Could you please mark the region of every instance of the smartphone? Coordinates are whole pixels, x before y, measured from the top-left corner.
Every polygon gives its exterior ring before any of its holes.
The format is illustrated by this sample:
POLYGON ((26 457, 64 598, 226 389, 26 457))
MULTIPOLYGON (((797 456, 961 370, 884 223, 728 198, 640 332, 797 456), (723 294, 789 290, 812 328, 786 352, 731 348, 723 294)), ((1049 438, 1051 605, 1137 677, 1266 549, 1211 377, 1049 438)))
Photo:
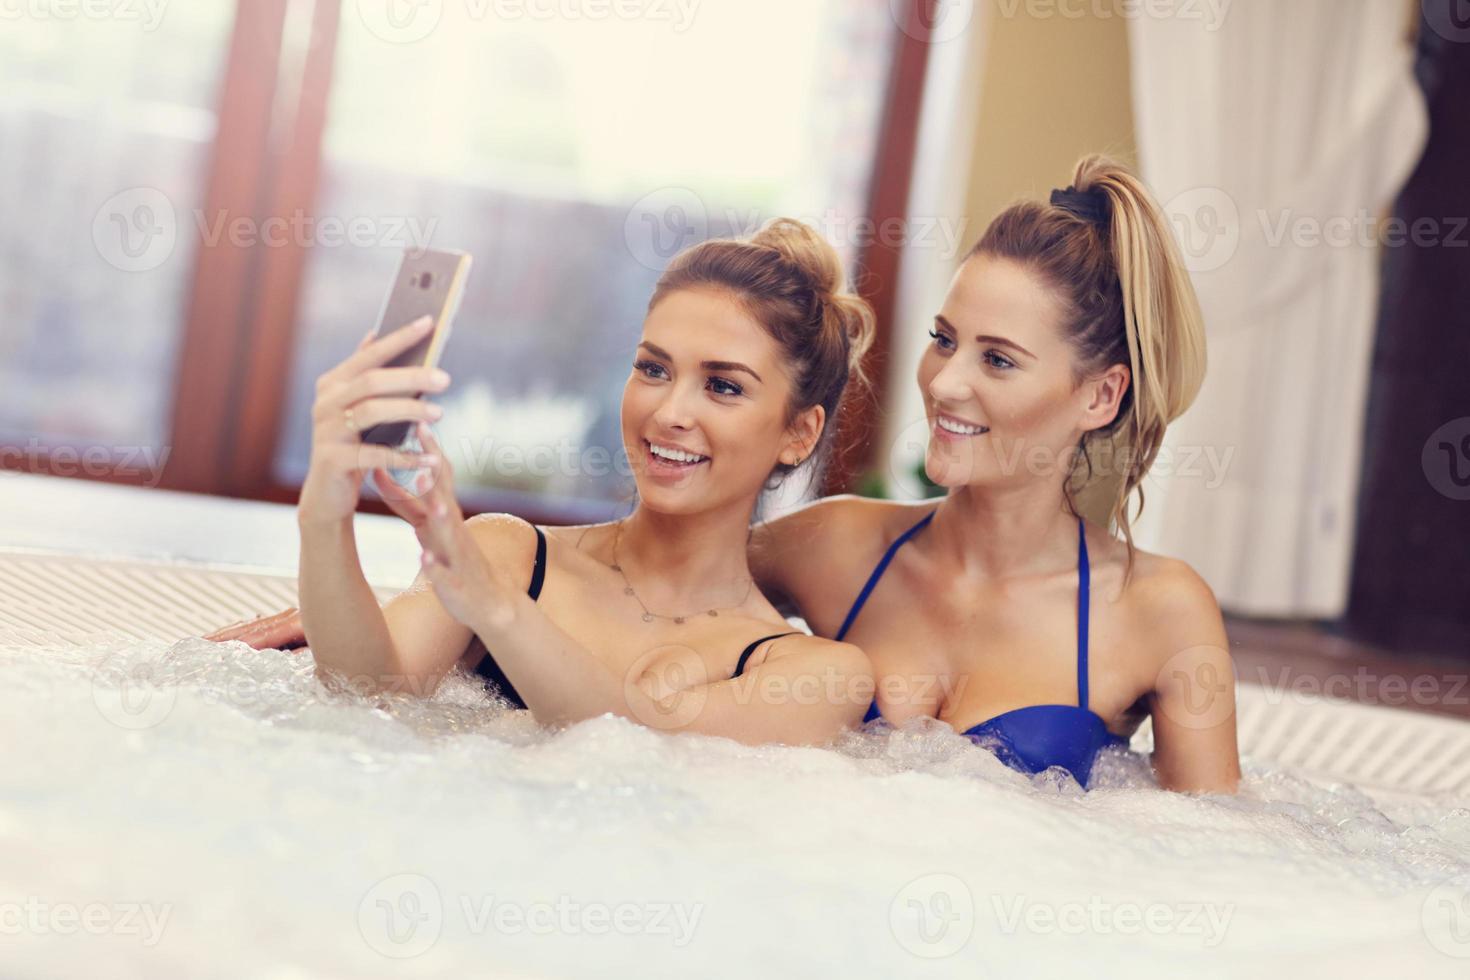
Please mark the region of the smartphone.
MULTIPOLYGON (((379 335, 399 329, 428 314, 435 320, 433 330, 417 343, 386 363, 387 367, 416 366, 434 367, 438 364, 460 304, 471 264, 469 253, 449 250, 406 249, 380 313, 375 333, 379 335)), ((415 424, 413 419, 380 423, 362 432, 363 442, 396 447, 403 445, 415 424)), ((420 392, 412 396, 420 399, 424 393, 420 392)))

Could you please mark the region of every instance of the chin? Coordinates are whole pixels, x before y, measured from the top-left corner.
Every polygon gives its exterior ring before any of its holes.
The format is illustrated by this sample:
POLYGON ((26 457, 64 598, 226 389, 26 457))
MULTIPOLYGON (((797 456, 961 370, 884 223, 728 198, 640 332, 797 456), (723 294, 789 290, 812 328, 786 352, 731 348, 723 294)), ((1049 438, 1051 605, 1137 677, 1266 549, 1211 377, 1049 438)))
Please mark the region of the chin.
POLYGON ((639 505, 661 514, 682 515, 698 513, 707 508, 703 497, 661 485, 639 480, 637 484, 639 505))
POLYGON ((952 454, 937 454, 931 449, 925 456, 925 472, 928 479, 938 486, 950 489, 984 482, 978 461, 962 459, 952 454))

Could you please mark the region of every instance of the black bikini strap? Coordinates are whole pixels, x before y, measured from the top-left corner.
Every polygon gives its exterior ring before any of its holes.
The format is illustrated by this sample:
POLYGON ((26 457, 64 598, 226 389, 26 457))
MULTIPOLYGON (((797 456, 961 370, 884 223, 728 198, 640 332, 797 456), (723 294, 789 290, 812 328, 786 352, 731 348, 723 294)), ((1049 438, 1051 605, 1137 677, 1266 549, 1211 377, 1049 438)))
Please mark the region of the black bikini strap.
POLYGON ((736 669, 732 675, 732 679, 741 676, 748 660, 757 647, 762 643, 768 640, 789 635, 794 635, 801 631, 790 631, 790 632, 774 634, 753 641, 744 649, 739 659, 736 669))
POLYGON ((538 599, 544 580, 547 548, 545 535, 539 527, 533 525, 537 538, 537 548, 531 581, 528 590, 528 594, 534 601, 538 599))

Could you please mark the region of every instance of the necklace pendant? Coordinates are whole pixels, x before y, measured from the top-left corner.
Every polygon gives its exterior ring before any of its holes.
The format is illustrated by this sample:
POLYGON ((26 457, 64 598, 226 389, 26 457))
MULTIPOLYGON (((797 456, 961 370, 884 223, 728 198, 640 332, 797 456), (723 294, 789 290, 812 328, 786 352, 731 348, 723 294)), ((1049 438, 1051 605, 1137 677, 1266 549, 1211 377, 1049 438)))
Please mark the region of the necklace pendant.
POLYGON ((645 612, 641 615, 644 622, 652 622, 655 618, 653 614, 649 612, 645 612))
POLYGON ((680 616, 676 616, 673 620, 675 624, 683 624, 685 621, 684 617, 680 616))

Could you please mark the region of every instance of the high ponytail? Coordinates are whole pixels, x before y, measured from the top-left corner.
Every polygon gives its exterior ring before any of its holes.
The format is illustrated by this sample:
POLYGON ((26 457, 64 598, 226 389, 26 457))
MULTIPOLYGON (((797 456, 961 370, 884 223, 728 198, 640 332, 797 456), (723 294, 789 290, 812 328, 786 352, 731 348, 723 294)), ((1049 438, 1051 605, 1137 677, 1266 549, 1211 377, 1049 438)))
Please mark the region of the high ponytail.
POLYGON ((1134 552, 1128 501, 1137 493, 1139 515, 1144 505, 1142 481, 1158 455, 1167 425, 1186 411, 1202 386, 1206 363, 1203 316, 1180 251, 1164 213, 1140 179, 1124 165, 1095 154, 1082 159, 1075 169, 1072 188, 1054 193, 1050 204, 1027 202, 1012 206, 995 220, 972 252, 1013 260, 1040 274, 1064 305, 1067 317, 1065 328, 1075 354, 1078 382, 1115 364, 1127 364, 1131 376, 1116 418, 1106 427, 1083 434, 1065 489, 1070 507, 1076 510, 1072 494, 1087 484, 1094 474, 1093 448, 1103 441, 1124 464, 1122 485, 1110 505, 1110 521, 1120 529, 1128 545, 1128 571, 1131 575, 1134 552))
MULTIPOLYGON (((650 310, 669 293, 688 288, 711 287, 729 290, 780 346, 794 382, 787 415, 788 424, 813 406, 822 405, 825 415, 824 429, 810 460, 814 483, 825 465, 837 426, 838 409, 851 376, 866 384, 861 361, 874 340, 875 316, 868 302, 848 290, 841 260, 832 245, 810 226, 790 218, 774 218, 748 239, 717 239, 697 244, 677 255, 659 279, 649 303, 650 310)), ((780 479, 798 467, 778 462, 773 475, 780 479)))

